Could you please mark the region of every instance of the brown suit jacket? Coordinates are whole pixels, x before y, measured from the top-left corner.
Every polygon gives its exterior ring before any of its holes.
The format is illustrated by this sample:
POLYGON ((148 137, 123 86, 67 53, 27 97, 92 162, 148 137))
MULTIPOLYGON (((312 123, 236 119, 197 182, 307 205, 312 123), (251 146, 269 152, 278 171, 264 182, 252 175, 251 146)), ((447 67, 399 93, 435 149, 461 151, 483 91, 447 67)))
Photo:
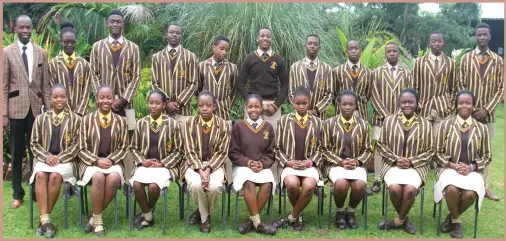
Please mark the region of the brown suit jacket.
POLYGON ((182 134, 179 126, 175 120, 165 115, 160 118, 163 118, 161 126, 160 126, 158 143, 150 143, 150 115, 138 120, 131 144, 131 151, 134 161, 137 166, 146 160, 150 146, 151 145, 155 145, 158 147, 160 158, 159 160, 169 171, 173 180, 177 180, 179 173, 179 167, 184 156, 184 151, 182 141, 182 134))
MULTIPOLYGON (((80 131, 79 151, 78 156, 80 160, 79 169, 81 179, 87 167, 95 164, 98 158, 98 154, 100 139, 100 125, 98 119, 99 115, 98 110, 85 116, 83 119, 80 131)), ((114 165, 119 163, 124 170, 124 165, 123 161, 128 153, 128 133, 126 119, 112 112, 111 135, 111 147, 109 156, 107 158, 113 162, 114 165)))
POLYGON ((24 65, 18 43, 15 42, 3 49, 3 116, 7 116, 11 119, 24 119, 27 115, 30 107, 34 116, 41 114, 41 109, 42 105, 49 109, 49 98, 50 84, 48 72, 48 59, 46 51, 32 42, 33 46, 34 56, 32 76, 32 81, 30 84, 28 74, 24 65))
MULTIPOLYGON (((76 158, 79 150, 79 129, 81 125, 81 117, 74 113, 66 111, 62 120, 59 140, 61 152, 57 156, 61 163, 66 163, 70 162, 72 164, 75 176, 78 177, 78 163, 76 158)), ((37 162, 46 162, 47 157, 52 156, 49 151, 51 140, 53 127, 52 120, 53 111, 51 110, 38 116, 35 121, 32 129, 30 146, 34 156, 34 167, 37 162)))
POLYGON ((96 81, 96 78, 91 70, 89 62, 82 57, 76 56, 72 83, 71 85, 69 71, 62 52, 49 62, 49 69, 51 85, 57 84, 62 84, 67 88, 68 94, 68 108, 79 115, 84 116, 86 113, 88 106, 88 102, 91 88, 96 81))
POLYGON ((120 51, 121 51, 116 68, 113 63, 113 58, 108 43, 108 38, 94 42, 90 56, 90 65, 92 70, 96 77, 96 81, 94 83, 94 89, 95 93, 99 86, 103 84, 108 84, 112 86, 117 96, 124 99, 129 103, 124 107, 127 109, 133 109, 133 99, 136 94, 140 81, 140 59, 138 46, 134 43, 125 39, 124 40, 124 45, 120 51))
MULTIPOLYGON (((367 103, 371 96, 371 87, 373 80, 372 70, 370 70, 362 64, 360 64, 359 71, 360 71, 356 85, 356 89, 353 91, 358 95, 357 104, 359 116, 364 120, 368 120, 368 110, 367 103)), ((353 80, 351 75, 348 71, 348 63, 346 63, 333 69, 332 72, 334 77, 335 91, 335 95, 338 99, 338 94, 344 90, 353 90, 353 80)), ((335 102, 336 106, 336 115, 340 114, 339 111, 337 98, 335 102)))
MULTIPOLYGON (((456 117, 443 121, 440 126, 434 144, 436 153, 436 157, 435 159, 438 165, 436 172, 436 177, 438 180, 442 172, 448 167, 448 162, 459 163, 461 151, 461 136, 456 117)), ((490 139, 487 127, 483 124, 474 119, 473 118, 469 133, 468 146, 467 153, 469 162, 477 165, 477 172, 482 173, 485 167, 491 160, 490 139)))

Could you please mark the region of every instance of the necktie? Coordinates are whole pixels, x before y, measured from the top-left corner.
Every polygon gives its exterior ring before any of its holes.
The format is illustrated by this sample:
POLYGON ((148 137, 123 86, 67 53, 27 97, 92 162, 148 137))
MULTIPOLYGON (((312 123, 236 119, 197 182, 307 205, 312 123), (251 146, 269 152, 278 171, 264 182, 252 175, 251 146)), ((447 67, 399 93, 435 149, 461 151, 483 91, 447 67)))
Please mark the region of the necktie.
POLYGON ((352 71, 355 75, 357 72, 358 65, 357 67, 357 65, 353 65, 352 67, 352 71))
POLYGON ((256 129, 256 127, 259 125, 256 123, 252 123, 252 127, 256 129))
POLYGON ((209 128, 207 124, 204 124, 203 127, 204 129, 208 129, 209 128))
POLYGON ((169 53, 171 56, 175 56, 176 50, 175 49, 171 49, 169 52, 169 53))
POLYGON ((23 62, 25 66, 27 74, 29 74, 29 72, 28 61, 26 52, 27 46, 23 46, 22 49, 23 50, 22 55, 23 62))
POLYGON ((154 129, 156 129, 157 125, 157 122, 155 121, 151 124, 154 129))
POLYGON ((309 70, 311 71, 315 71, 316 70, 316 66, 314 62, 312 60, 309 65, 309 70))
POLYGON ((107 125, 108 120, 107 117, 105 117, 104 115, 103 120, 104 125, 107 125))
POLYGON ((439 73, 439 62, 437 57, 435 60, 435 69, 434 67, 435 70, 435 74, 439 73))
POLYGON ((353 65, 352 68, 352 78, 353 90, 356 90, 356 83, 358 79, 356 78, 358 77, 357 72, 358 67, 357 65, 353 65))
POLYGON ((301 117, 299 121, 300 121, 301 124, 304 124, 304 118, 301 117))
POLYGON ((349 129, 351 125, 351 123, 347 122, 345 124, 344 122, 345 128, 345 129, 349 129))
POLYGON ((396 68, 394 67, 393 67, 389 70, 391 70, 391 75, 395 80, 395 72, 396 68))
POLYGON ((57 125, 59 123, 59 119, 58 116, 55 116, 53 119, 55 125, 57 125))
POLYGON ((263 53, 261 57, 265 59, 269 58, 269 55, 267 53, 263 53))

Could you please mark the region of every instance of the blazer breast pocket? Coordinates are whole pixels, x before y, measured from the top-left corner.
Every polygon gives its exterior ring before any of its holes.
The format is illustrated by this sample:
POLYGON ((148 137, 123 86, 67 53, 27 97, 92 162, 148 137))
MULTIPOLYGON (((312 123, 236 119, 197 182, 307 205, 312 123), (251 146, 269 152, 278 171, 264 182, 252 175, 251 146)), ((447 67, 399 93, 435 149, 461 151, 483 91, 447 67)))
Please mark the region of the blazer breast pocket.
POLYGON ((8 99, 19 96, 19 90, 14 91, 10 92, 8 94, 8 99))
POLYGON ((38 63, 37 67, 42 67, 43 64, 42 63, 38 63))

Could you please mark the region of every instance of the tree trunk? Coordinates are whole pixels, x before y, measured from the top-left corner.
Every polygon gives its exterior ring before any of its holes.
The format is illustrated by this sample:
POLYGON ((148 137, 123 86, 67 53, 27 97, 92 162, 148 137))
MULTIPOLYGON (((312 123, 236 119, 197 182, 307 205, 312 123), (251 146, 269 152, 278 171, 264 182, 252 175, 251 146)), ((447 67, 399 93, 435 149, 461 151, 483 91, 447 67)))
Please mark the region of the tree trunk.
POLYGON ((404 24, 402 32, 401 31, 402 44, 405 45, 407 41, 407 33, 408 15, 409 3, 405 3, 404 9, 404 13, 403 22, 404 24))

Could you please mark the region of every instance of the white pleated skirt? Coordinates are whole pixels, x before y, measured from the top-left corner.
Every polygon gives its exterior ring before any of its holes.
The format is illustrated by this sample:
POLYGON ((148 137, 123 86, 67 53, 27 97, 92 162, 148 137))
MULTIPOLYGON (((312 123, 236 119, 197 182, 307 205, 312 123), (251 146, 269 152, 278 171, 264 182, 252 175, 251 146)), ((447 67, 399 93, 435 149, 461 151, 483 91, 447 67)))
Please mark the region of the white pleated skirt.
POLYGON ((63 178, 63 182, 67 182, 74 186, 77 182, 77 178, 74 176, 72 164, 70 163, 62 163, 58 164, 55 166, 50 166, 47 164, 43 162, 37 162, 35 165, 33 172, 29 180, 29 183, 32 184, 35 179, 36 174, 39 172, 55 173, 59 173, 63 178))
POLYGON ((116 164, 107 169, 103 169, 97 166, 88 166, 86 169, 82 179, 77 184, 81 186, 83 186, 87 184, 92 178, 95 173, 98 172, 105 173, 103 174, 117 173, 120 175, 121 181, 121 186, 125 185, 124 184, 124 178, 123 171, 120 165, 116 164))
POLYGON ((392 167, 385 173, 384 180, 388 187, 392 184, 412 185, 416 188, 420 187, 422 183, 422 181, 417 171, 413 168, 402 169, 397 167, 392 167))
POLYGON ((355 180, 361 180, 367 183, 367 173, 364 167, 356 167, 355 169, 351 170, 346 169, 338 166, 339 167, 333 167, 329 172, 329 178, 332 182, 333 184, 336 180, 340 179, 355 180))
POLYGON ((153 183, 157 184, 160 189, 162 189, 169 186, 171 177, 171 175, 168 169, 164 167, 150 168, 148 168, 141 166, 135 170, 134 175, 130 178, 129 182, 132 187, 134 182, 137 182, 145 184, 149 184, 153 183))
POLYGON ((462 189, 476 192, 478 196, 478 205, 480 209, 485 195, 485 190, 483 177, 479 173, 473 172, 470 173, 466 176, 460 174, 453 169, 447 168, 441 173, 440 177, 434 186, 434 199, 436 203, 442 200, 444 196, 443 192, 447 185, 452 185, 462 189))
MULTIPOLYGON (((232 172, 233 188, 235 192, 237 192, 243 189, 243 186, 246 181, 250 181, 256 183, 262 184, 263 183, 272 183, 273 187, 277 186, 273 174, 270 168, 268 169, 264 169, 257 173, 253 172, 250 168, 246 167, 234 167, 232 172)), ((274 194, 276 188, 272 188, 272 193, 274 194)))
POLYGON ((283 188, 284 181, 284 177, 292 175, 300 177, 309 177, 314 178, 317 183, 317 186, 321 186, 322 184, 319 179, 319 175, 318 171, 315 167, 307 168, 304 170, 296 170, 290 167, 286 167, 282 170, 280 181, 281 179, 281 188, 283 188))

